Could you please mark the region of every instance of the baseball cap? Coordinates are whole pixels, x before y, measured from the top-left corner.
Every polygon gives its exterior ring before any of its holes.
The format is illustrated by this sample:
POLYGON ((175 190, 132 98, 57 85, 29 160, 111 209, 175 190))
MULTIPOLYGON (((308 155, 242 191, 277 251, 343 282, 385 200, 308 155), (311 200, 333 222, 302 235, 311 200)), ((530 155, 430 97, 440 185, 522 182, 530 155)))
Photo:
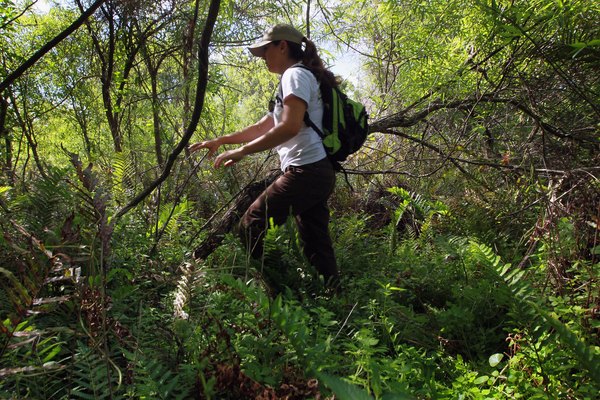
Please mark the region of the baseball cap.
POLYGON ((274 41, 285 40, 289 42, 293 42, 301 45, 304 35, 297 30, 293 26, 286 24, 277 24, 264 33, 262 39, 248 47, 249 51, 255 56, 260 57, 264 54, 266 45, 274 41))

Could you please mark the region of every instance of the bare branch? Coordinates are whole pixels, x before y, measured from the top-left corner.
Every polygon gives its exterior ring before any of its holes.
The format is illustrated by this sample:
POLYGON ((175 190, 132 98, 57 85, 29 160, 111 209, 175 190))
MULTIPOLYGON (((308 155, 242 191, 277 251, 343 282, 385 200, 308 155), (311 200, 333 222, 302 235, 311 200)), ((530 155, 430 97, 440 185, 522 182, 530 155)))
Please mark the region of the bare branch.
POLYGON ((208 53, 209 47, 214 26, 219 12, 220 4, 220 0, 212 0, 209 9, 200 41, 198 52, 198 81, 196 89, 196 95, 194 107, 190 122, 181 140, 168 157, 163 170, 160 176, 148 186, 128 204, 116 213, 112 223, 114 223, 121 217, 144 200, 150 194, 163 182, 167 179, 176 160, 179 155, 186 147, 198 124, 203 107, 206 89, 208 81, 208 64, 209 66, 208 53))
POLYGON ((480 103, 499 103, 511 105, 533 119, 545 133, 562 138, 595 145, 595 141, 574 135, 569 132, 565 132, 559 128, 545 122, 542 118, 520 101, 513 99, 499 97, 494 94, 485 94, 480 96, 457 101, 445 102, 437 100, 429 103, 420 111, 412 112, 416 105, 412 105, 394 114, 382 118, 374 122, 370 123, 369 132, 392 133, 386 131, 396 128, 405 128, 413 126, 423 121, 430 115, 437 111, 444 109, 470 109, 480 103))

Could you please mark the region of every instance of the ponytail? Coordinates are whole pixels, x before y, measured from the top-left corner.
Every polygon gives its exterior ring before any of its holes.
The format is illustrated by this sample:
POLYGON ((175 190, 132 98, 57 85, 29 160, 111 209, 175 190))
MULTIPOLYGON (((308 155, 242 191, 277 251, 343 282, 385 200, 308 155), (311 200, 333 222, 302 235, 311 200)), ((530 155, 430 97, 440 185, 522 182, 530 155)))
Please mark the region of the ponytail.
POLYGON ((330 71, 326 68, 322 60, 318 54, 315 44, 310 40, 303 36, 302 42, 306 45, 303 51, 301 45, 293 42, 288 42, 290 50, 290 56, 294 59, 303 63, 316 77, 319 82, 323 82, 332 87, 337 87, 339 84, 339 79, 330 71))

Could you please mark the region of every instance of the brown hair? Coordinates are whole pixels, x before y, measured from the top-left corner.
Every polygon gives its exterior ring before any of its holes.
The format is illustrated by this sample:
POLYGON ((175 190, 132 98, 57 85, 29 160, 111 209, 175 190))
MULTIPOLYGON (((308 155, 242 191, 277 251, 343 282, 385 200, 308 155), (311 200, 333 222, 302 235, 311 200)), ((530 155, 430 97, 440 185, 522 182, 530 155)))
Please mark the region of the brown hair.
POLYGON ((338 78, 330 71, 325 66, 317 51, 315 44, 310 40, 304 37, 302 40, 305 44, 305 48, 303 51, 301 44, 287 41, 290 51, 289 53, 290 57, 297 61, 301 61, 316 77, 319 82, 323 82, 333 87, 337 87, 340 83, 338 78))

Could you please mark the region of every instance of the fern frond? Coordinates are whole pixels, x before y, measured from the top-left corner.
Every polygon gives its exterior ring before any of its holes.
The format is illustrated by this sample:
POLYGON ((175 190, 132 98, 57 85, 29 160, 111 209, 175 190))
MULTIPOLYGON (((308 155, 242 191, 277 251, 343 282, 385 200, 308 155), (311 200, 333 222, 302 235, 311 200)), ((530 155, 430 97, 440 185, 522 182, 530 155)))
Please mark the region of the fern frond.
POLYGON ((107 362, 91 349, 79 342, 78 351, 75 357, 75 364, 71 367, 74 377, 75 388, 71 391, 71 395, 76 398, 87 399, 103 399, 112 397, 113 388, 116 384, 114 376, 111 371, 107 366, 107 362))
POLYGON ((497 255, 494 252, 491 248, 483 244, 477 242, 473 240, 469 241, 471 253, 477 257, 479 261, 488 266, 494 269, 498 268, 501 261, 501 258, 497 255))
MULTIPOLYGON (((175 205, 170 203, 165 205, 161 210, 158 220, 158 227, 159 231, 163 231, 172 237, 179 234, 179 224, 181 216, 185 215, 188 210, 194 205, 187 200, 184 200, 175 205)), ((154 235, 154 226, 151 232, 154 235)))
MULTIPOLYGON (((10 326, 3 326, 3 331, 9 341, 23 320, 35 314, 34 307, 41 304, 38 297, 48 282, 48 278, 59 261, 52 252, 46 249, 45 245, 13 220, 8 220, 16 232, 5 232, 5 240, 16 254, 10 252, 6 254, 6 267, 0 267, 0 285, 2 289, 2 299, 8 300, 10 307, 2 310, 12 317, 8 319, 10 326), (8 269, 9 266, 15 268, 14 264, 22 266, 18 276, 12 271, 8 269), (25 250, 21 242, 28 246, 30 250, 25 250)), ((1 347, 0 355, 4 354, 6 347, 1 347)))
POLYGON ((136 173, 134 159, 132 156, 131 152, 124 151, 120 153, 115 153, 112 165, 112 182, 116 193, 121 196, 129 196, 133 194, 135 190, 135 185, 136 173))
POLYGON ((175 290, 173 302, 174 317, 181 319, 188 319, 189 317, 187 310, 194 289, 198 286, 198 282, 204 277, 205 272, 202 268, 198 268, 195 264, 186 262, 180 266, 181 274, 176 290, 175 290))
POLYGON ((15 311, 20 314, 24 313, 32 304, 32 299, 27 290, 22 284, 14 275, 12 272, 0 266, 0 275, 5 276, 1 283, 5 290, 6 295, 10 301, 15 311))
POLYGON ((600 356, 597 351, 580 340, 567 326, 547 312, 534 294, 530 285, 523 278, 526 272, 518 268, 514 268, 509 264, 502 265, 500 257, 496 255, 490 247, 471 241, 472 248, 488 266, 492 267, 512 292, 519 317, 530 321, 534 327, 534 332, 543 327, 551 329, 560 343, 566 346, 571 350, 582 367, 589 372, 590 378, 600 387, 600 356))
POLYGON ((186 370, 176 374, 158 360, 138 360, 134 373, 134 379, 135 393, 139 398, 158 399, 184 399, 189 398, 192 380, 187 379, 186 370))
POLYGON ((561 342, 569 347, 573 352, 578 360, 589 372, 592 379, 599 388, 600 386, 600 353, 591 346, 582 341, 563 323, 554 317, 549 313, 543 309, 537 304, 533 302, 528 302, 531 307, 536 310, 538 314, 542 316, 546 323, 554 329, 560 338, 561 342))
POLYGON ((66 183, 66 172, 59 169, 49 169, 47 177, 34 181, 32 187, 27 196, 21 196, 13 202, 14 210, 24 212, 23 219, 29 228, 34 232, 41 232, 55 227, 62 223, 64 216, 72 203, 73 196, 66 183))

